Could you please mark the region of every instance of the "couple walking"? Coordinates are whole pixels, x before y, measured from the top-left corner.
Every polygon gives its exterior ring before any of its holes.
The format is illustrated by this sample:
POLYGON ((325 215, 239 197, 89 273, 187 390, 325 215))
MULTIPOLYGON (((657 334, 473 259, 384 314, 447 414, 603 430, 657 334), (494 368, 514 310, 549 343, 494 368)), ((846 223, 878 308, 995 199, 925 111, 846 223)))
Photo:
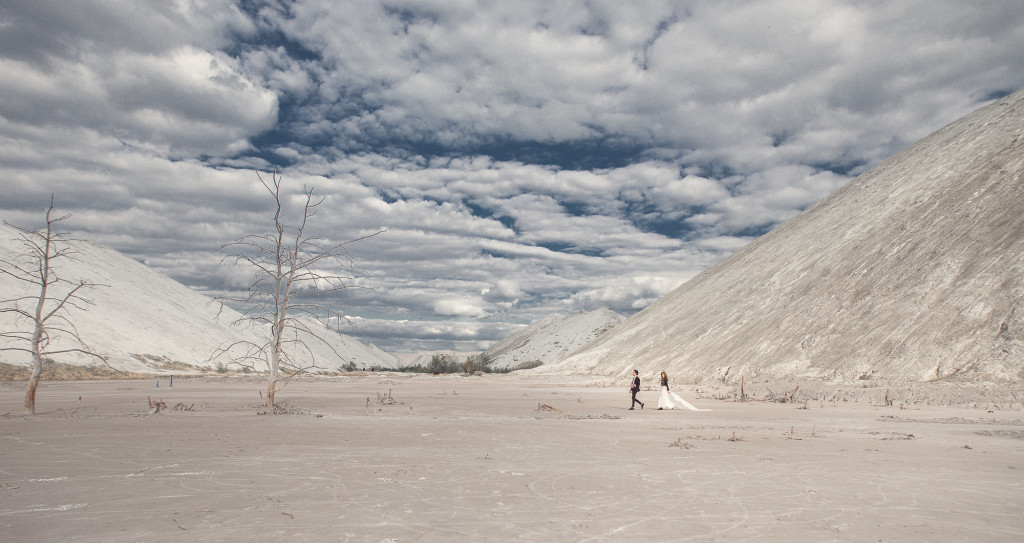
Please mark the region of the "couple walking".
MULTIPOLYGON (((670 392, 668 382, 667 374, 663 371, 661 374, 661 391, 658 403, 658 410, 669 409, 682 408, 694 411, 701 411, 674 393, 670 392)), ((638 402, 643 410, 645 404, 636 398, 637 394, 640 390, 640 379, 637 370, 633 370, 633 377, 629 391, 630 390, 632 397, 632 403, 629 410, 634 410, 635 406, 638 402)))

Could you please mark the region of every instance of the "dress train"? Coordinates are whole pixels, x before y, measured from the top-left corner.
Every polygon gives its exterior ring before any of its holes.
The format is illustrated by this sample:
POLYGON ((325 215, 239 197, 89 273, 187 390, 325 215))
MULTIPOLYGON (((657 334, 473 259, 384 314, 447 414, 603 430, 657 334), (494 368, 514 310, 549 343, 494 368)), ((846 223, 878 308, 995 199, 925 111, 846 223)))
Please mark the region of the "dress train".
POLYGON ((658 409, 677 409, 675 408, 687 409, 693 411, 705 411, 694 406, 686 401, 676 394, 669 391, 667 387, 662 386, 658 404, 658 409))

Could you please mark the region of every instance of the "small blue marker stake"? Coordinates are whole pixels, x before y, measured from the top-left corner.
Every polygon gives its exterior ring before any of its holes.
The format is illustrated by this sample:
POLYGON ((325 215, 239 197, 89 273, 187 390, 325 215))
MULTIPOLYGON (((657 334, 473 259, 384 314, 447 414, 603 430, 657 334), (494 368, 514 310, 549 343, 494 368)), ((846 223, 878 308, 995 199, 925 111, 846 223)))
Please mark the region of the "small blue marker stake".
POLYGON ((173 375, 171 375, 170 378, 170 382, 169 387, 173 387, 173 375))
POLYGON ((156 380, 156 388, 159 388, 159 380, 156 380))

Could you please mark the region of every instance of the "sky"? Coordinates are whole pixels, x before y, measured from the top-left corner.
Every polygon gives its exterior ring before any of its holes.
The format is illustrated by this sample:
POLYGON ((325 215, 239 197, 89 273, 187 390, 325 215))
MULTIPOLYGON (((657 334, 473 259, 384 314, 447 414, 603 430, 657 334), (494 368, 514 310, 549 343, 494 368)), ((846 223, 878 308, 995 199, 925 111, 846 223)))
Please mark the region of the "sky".
POLYGON ((39 227, 52 194, 74 236, 114 248, 211 297, 247 288, 252 271, 226 264, 222 246, 250 234, 272 232, 274 204, 256 175, 277 171, 283 180, 286 221, 295 222, 306 187, 325 200, 306 230, 336 244, 384 231, 347 247, 360 268, 338 308, 352 323, 346 333, 391 352, 431 350, 479 351, 547 314, 609 308, 627 317, 913 142, 1024 85, 1024 2, 1006 1, 554 1, 189 1, 42 0, 0 3, 0 220, 23 227, 39 227))

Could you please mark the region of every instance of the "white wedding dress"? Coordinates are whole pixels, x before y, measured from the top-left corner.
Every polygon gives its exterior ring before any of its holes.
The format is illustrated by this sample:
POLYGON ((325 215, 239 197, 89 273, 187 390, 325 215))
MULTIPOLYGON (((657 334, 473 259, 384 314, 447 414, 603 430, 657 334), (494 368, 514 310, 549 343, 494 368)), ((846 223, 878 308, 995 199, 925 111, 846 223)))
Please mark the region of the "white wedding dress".
POLYGON ((658 409, 687 409, 693 411, 702 411, 686 401, 676 394, 672 392, 670 392, 667 386, 662 386, 658 404, 658 409))

